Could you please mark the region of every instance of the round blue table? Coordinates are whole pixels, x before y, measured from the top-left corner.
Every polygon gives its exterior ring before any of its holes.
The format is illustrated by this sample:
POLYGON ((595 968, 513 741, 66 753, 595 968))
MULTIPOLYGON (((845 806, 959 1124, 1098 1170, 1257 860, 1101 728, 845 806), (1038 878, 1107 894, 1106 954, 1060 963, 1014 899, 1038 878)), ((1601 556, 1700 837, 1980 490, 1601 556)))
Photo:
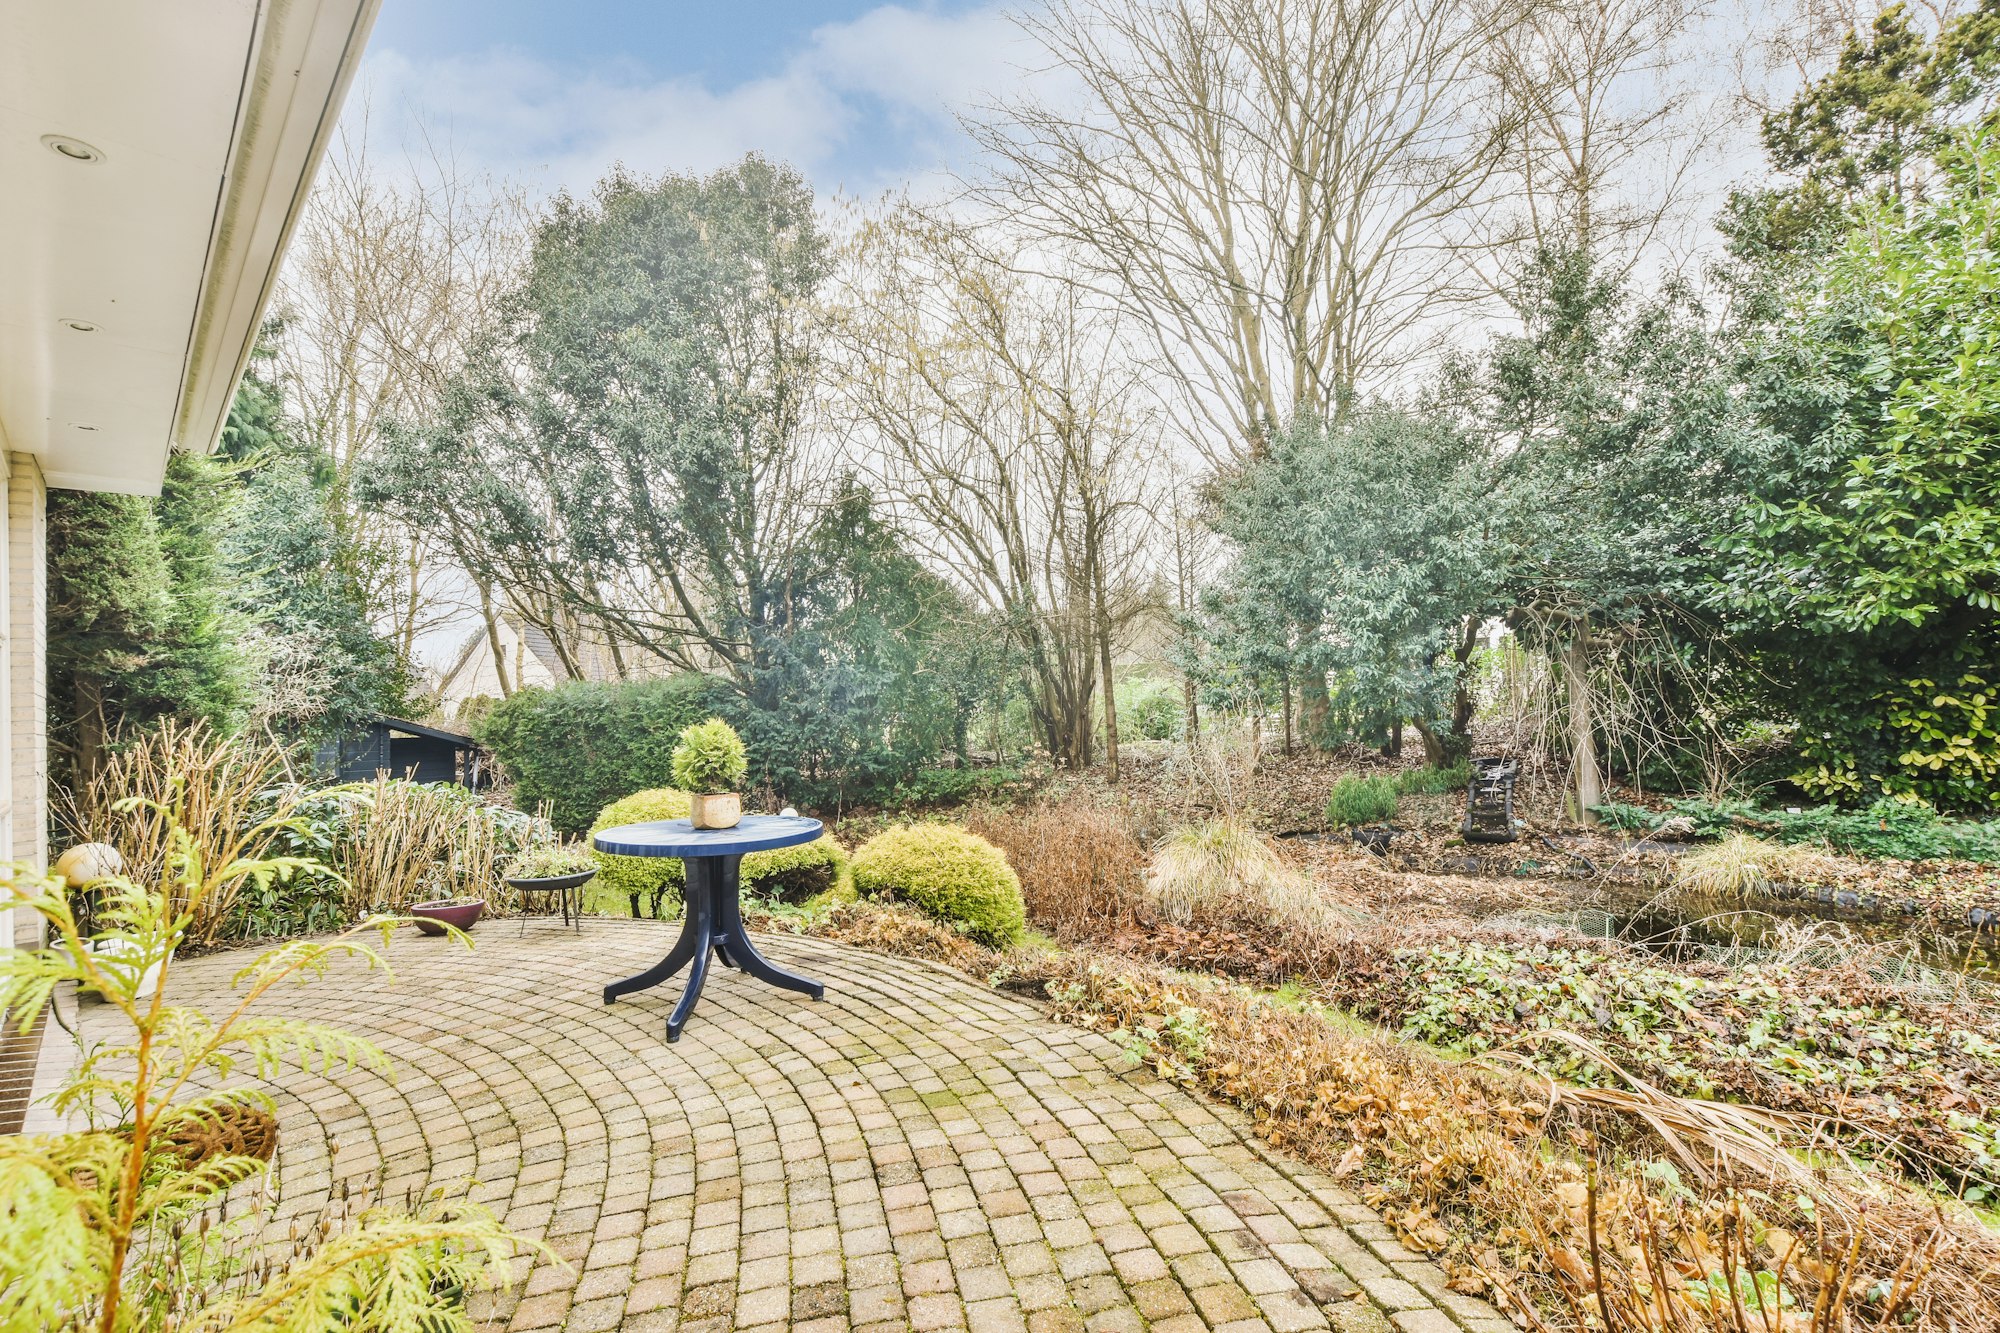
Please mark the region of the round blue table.
POLYGON ((623 995, 658 985, 692 963, 688 984, 667 1022, 667 1041, 675 1043, 703 992, 711 952, 727 965, 775 986, 822 999, 824 984, 786 971, 769 962, 752 945, 741 920, 739 872, 742 855, 812 842, 824 831, 819 820, 792 816, 745 816, 737 827, 725 830, 696 830, 686 818, 610 827, 592 837, 597 850, 618 855, 679 857, 685 862, 685 909, 682 934, 664 958, 646 971, 604 987, 604 1000, 608 1005, 623 995))

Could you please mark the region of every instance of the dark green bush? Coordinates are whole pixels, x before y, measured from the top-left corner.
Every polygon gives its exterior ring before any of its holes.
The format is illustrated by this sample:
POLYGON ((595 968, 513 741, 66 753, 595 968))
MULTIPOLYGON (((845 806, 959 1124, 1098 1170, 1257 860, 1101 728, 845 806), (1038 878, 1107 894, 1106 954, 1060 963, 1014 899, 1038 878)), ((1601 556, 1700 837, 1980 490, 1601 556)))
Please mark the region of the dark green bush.
POLYGON ((686 675, 620 683, 570 682, 555 688, 523 690, 495 706, 477 728, 478 739, 491 749, 515 784, 516 803, 526 810, 548 801, 554 826, 570 835, 586 831, 602 808, 634 792, 671 785, 671 757, 681 731, 716 714, 727 687, 707 676, 686 675))
POLYGON ((1345 774, 1336 781, 1330 794, 1326 810, 1327 823, 1338 826, 1355 826, 1387 820, 1396 814, 1398 796, 1396 782, 1388 777, 1345 774))
POLYGON ((845 848, 830 834, 824 834, 814 842, 746 855, 741 863, 740 882, 744 895, 781 903, 802 904, 842 885, 847 876, 849 859, 845 848))
POLYGON ((992 794, 1010 784, 1022 781, 1025 776, 1020 769, 1011 767, 926 768, 897 783, 883 803, 888 807, 900 809, 937 805, 960 804, 978 797, 992 794))
POLYGON ((1713 803, 1690 799, 1672 799, 1664 813, 1613 801, 1592 809, 1607 826, 1623 831, 1653 831, 1676 819, 1688 820, 1696 837, 1717 837, 1744 830, 1787 843, 1818 843, 1854 855, 1906 860, 1945 859, 2000 862, 2000 820, 1981 822, 1946 818, 1925 803, 1883 798, 1863 810, 1846 810, 1830 805, 1806 808, 1795 813, 1785 810, 1764 810, 1744 801, 1713 803))
POLYGON ((1446 767, 1425 767, 1400 773, 1395 780, 1396 791, 1401 794, 1439 794, 1463 790, 1470 781, 1469 764, 1460 763, 1446 767))
POLYGON ((747 750, 746 797, 775 797, 775 803, 826 810, 857 802, 927 803, 986 788, 992 771, 935 767, 954 746, 953 732, 932 715, 927 725, 915 725, 913 713, 848 680, 854 689, 837 688, 844 677, 831 667, 817 676, 802 669, 794 674, 812 683, 808 689, 785 674, 772 677, 776 703, 761 707, 718 678, 696 674, 621 683, 571 682, 552 688, 524 690, 494 707, 474 733, 493 751, 514 783, 516 801, 524 810, 549 801, 552 821, 563 833, 581 833, 603 806, 635 791, 676 784, 670 759, 682 729, 718 717, 737 730, 747 750))

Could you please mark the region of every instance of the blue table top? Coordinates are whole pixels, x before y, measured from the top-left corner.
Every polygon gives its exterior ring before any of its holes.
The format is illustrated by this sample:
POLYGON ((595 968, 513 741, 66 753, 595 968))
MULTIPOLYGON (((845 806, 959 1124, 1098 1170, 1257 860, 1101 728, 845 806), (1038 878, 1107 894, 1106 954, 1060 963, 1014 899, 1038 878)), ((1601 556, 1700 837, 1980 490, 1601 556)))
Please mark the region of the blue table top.
POLYGON ((592 840, 596 849, 610 854, 685 858, 731 856, 798 845, 816 840, 824 830, 821 820, 794 816, 745 815, 736 827, 723 830, 695 830, 688 819, 662 820, 611 827, 596 834, 592 840))

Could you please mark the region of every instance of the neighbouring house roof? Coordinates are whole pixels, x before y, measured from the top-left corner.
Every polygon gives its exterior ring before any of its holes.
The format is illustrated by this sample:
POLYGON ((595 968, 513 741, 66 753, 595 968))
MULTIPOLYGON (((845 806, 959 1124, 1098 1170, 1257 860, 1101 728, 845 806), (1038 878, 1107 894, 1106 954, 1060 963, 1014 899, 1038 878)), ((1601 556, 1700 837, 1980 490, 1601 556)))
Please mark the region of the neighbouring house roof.
MULTIPOLYGON (((510 612, 502 612, 495 627, 503 666, 514 686, 552 686, 571 678, 559 650, 545 629, 510 612)), ((495 669, 493 644, 484 624, 469 631, 448 664, 439 673, 435 687, 440 705, 449 711, 474 696, 500 694, 499 672, 495 669)), ((609 681, 667 673, 664 665, 644 654, 635 654, 620 665, 603 638, 585 635, 566 642, 584 680, 609 681)))
POLYGON ((540 625, 516 622, 509 618, 527 649, 541 664, 553 680, 560 681, 567 678, 568 672, 552 639, 540 625))
POLYGON ((37 455, 51 486, 146 493, 158 491, 170 449, 208 451, 216 442, 266 308, 282 255, 332 131, 379 0, 13 0, 0 8, 0 273, 0 445, 37 455))

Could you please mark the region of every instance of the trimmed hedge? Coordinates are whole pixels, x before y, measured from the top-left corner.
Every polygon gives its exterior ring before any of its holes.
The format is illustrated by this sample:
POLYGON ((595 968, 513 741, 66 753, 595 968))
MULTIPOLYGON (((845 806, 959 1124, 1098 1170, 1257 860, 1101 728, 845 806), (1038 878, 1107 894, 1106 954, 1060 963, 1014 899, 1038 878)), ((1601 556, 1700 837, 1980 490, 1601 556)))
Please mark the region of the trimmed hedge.
POLYGON ((514 783, 516 804, 526 810, 548 801, 552 823, 566 834, 582 833, 601 809, 629 794, 672 785, 671 757, 682 730, 716 715, 727 685, 697 674, 617 683, 571 682, 556 688, 523 690, 495 706, 476 728, 477 738, 494 753, 514 783))
MULTIPOLYGON (((685 880, 683 861, 673 857, 644 857, 610 854, 593 849, 591 853, 601 867, 596 883, 607 891, 627 895, 634 918, 641 914, 642 901, 650 902, 654 916, 665 915, 668 899, 677 906, 685 880)), ((656 788, 633 793, 604 807, 590 827, 590 833, 625 824, 688 817, 691 801, 686 793, 670 788, 656 788)))
POLYGON ((824 834, 815 842, 745 855, 741 863, 740 884, 744 894, 778 902, 799 904, 850 884, 848 853, 832 834, 824 834))
POLYGON ((1019 879, 1000 849, 960 826, 943 824, 921 824, 889 829, 867 842, 853 855, 852 871, 855 888, 864 895, 902 899, 978 941, 999 948, 1018 942, 1025 930, 1025 912, 1019 879))

